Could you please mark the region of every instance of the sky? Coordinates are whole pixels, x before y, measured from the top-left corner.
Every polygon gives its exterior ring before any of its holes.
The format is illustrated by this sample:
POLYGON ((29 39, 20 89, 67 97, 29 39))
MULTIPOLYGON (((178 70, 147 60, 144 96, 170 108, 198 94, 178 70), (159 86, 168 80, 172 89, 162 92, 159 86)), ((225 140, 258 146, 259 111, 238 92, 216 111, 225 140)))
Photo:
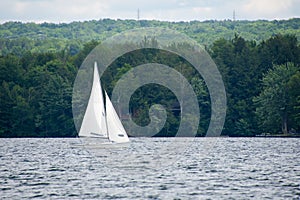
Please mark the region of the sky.
POLYGON ((117 19, 138 19, 138 9, 140 14, 140 19, 152 20, 171 21, 216 20, 233 19, 233 14, 234 10, 236 20, 251 20, 264 19, 268 20, 281 19, 286 19, 300 17, 300 0, 0 0, 0 23, 11 21, 34 22, 38 23, 47 22, 59 23, 76 21, 97 20, 106 18, 117 19))

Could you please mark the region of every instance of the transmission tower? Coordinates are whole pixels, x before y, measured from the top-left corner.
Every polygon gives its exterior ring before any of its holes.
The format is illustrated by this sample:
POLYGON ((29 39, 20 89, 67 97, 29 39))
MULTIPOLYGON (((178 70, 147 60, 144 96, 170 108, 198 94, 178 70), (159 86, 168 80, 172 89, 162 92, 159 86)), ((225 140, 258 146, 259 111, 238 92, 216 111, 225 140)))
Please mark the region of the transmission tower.
POLYGON ((234 9, 233 11, 233 21, 237 20, 236 19, 236 14, 234 9))

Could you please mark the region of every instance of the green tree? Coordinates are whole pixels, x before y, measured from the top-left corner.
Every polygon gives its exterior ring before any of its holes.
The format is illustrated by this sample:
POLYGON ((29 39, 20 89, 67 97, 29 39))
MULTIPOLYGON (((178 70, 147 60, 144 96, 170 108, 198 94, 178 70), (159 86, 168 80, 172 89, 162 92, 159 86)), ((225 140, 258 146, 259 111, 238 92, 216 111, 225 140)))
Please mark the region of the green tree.
POLYGON ((12 133, 12 129, 11 131, 12 125, 12 119, 11 121, 12 116, 12 112, 13 102, 10 90, 10 88, 9 84, 5 81, 3 81, 1 86, 0 89, 0 137, 9 137, 12 133))
POLYGON ((300 73, 299 71, 294 75, 292 76, 288 83, 288 87, 290 98, 291 116, 290 124, 290 128, 296 130, 296 131, 300 131, 300 73))
POLYGON ((16 85, 11 89, 11 94, 12 100, 14 103, 11 109, 12 114, 11 118, 12 124, 11 131, 13 135, 13 136, 20 137, 31 137, 35 136, 34 131, 35 127, 34 126, 34 119, 32 109, 31 109, 29 104, 27 90, 18 85, 16 85))
POLYGON ((99 43, 98 41, 94 40, 91 41, 85 44, 82 50, 77 54, 73 57, 73 61, 74 65, 78 68, 80 67, 83 61, 86 57, 99 43))
POLYGON ((271 55, 274 64, 280 65, 289 62, 296 64, 300 62, 299 53, 299 49, 300 51, 297 41, 297 37, 294 35, 288 35, 290 34, 285 35, 277 34, 266 41, 266 44, 271 55))
POLYGON ((255 134, 254 129, 255 123, 254 118, 255 114, 254 113, 255 109, 252 100, 252 98, 258 94, 257 90, 259 82, 260 74, 256 72, 259 66, 257 56, 257 44, 253 41, 248 41, 236 34, 233 40, 228 41, 224 39, 217 40, 212 47, 212 51, 211 54, 222 74, 226 89, 228 102, 228 110, 223 134, 234 136, 252 136, 255 134))
POLYGON ((291 110, 294 110, 291 106, 291 97, 289 93, 289 82, 293 75, 296 73, 297 69, 294 64, 290 63, 285 64, 287 65, 276 65, 265 74, 262 80, 263 89, 259 95, 254 100, 257 106, 256 111, 259 121, 259 123, 263 131, 274 132, 278 132, 281 128, 282 133, 287 134, 289 130, 289 125, 291 110))

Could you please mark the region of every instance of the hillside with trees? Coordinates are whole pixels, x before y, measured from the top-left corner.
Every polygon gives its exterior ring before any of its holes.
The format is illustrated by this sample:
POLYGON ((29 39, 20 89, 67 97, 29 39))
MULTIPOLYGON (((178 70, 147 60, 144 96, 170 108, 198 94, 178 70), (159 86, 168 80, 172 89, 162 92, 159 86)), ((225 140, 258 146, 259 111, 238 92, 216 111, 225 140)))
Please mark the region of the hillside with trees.
POLYGON ((117 20, 107 19, 79 22, 74 22, 67 24, 63 23, 59 24, 47 23, 38 24, 34 23, 8 22, 0 25, 0 55, 5 55, 9 53, 21 54, 27 51, 34 53, 67 50, 73 55, 79 52, 85 43, 93 40, 100 41, 115 34, 123 31, 137 28, 152 27, 161 27, 173 29, 183 33, 194 39, 199 43, 205 46, 210 46, 218 39, 223 38, 229 40, 233 39, 235 33, 247 40, 260 42, 269 38, 277 34, 291 34, 296 36, 299 41, 300 37, 300 18, 294 18, 296 19, 267 21, 266 20, 250 21, 230 21, 232 20, 217 21, 213 20, 201 22, 197 21, 185 22, 172 22, 149 20, 117 20))
MULTIPOLYGON (((295 19, 275 21, 210 21, 174 22, 122 20, 103 19, 98 21, 76 22, 68 24, 54 24, 46 23, 40 24, 30 23, 10 22, 0 25, 0 137, 75 137, 77 133, 74 126, 72 112, 72 90, 77 71, 87 54, 104 39, 122 31, 134 28, 156 26, 170 28, 186 34, 200 43, 204 45, 220 70, 226 89, 228 105, 226 120, 222 134, 232 136, 253 136, 263 133, 281 133, 300 132, 300 19, 295 19)), ((182 72, 196 92, 201 113, 200 127, 196 135, 203 136, 208 126, 211 111, 209 94, 203 79, 195 73, 190 64, 178 57, 148 49, 141 54, 131 54, 116 60, 105 73, 102 81, 109 94, 117 81, 124 73, 143 62, 155 62, 164 64, 182 72)), ((140 88, 134 95, 130 105, 133 117, 137 124, 146 125, 149 121, 148 111, 152 104, 160 103, 171 110, 178 105, 178 101, 170 91, 157 85, 148 85, 140 88)), ((180 113, 169 111, 166 125, 157 136, 173 136, 180 121, 180 113)))

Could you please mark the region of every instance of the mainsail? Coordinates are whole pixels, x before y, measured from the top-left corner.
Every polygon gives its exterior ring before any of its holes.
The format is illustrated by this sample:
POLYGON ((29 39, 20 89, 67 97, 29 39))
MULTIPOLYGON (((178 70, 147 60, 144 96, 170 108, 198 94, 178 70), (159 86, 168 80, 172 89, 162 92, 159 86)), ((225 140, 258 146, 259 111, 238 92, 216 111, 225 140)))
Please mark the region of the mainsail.
POLYGON ((97 64, 95 61, 94 67, 93 82, 89 100, 83 120, 81 126, 79 133, 79 137, 108 137, 107 127, 106 124, 105 113, 103 97, 101 85, 97 66, 97 64))

